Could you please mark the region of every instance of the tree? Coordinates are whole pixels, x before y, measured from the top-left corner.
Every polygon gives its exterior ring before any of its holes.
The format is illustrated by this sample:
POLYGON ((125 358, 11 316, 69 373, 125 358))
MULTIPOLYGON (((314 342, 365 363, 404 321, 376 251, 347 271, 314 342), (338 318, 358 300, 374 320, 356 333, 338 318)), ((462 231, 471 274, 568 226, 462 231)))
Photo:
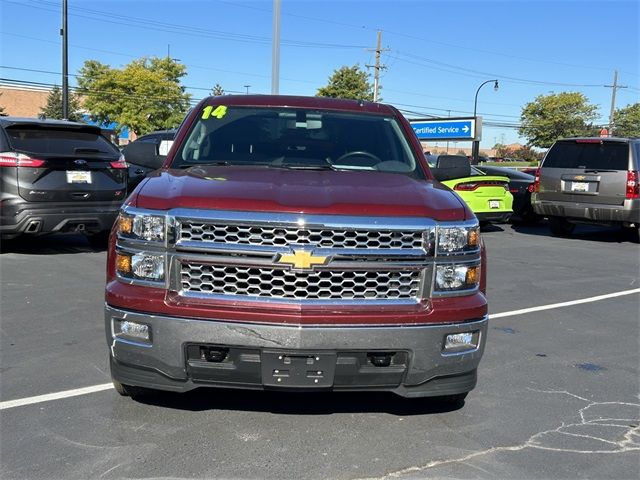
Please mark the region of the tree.
POLYGON ((211 93, 212 96, 221 96, 225 94, 225 92, 222 86, 218 83, 216 83, 216 85, 212 88, 211 93))
POLYGON ((372 84, 369 83, 369 74, 364 71, 357 64, 351 67, 344 66, 334 71, 326 86, 319 88, 316 95, 322 97, 342 98, 372 101, 374 96, 372 84))
POLYGON ((549 148, 557 138, 575 136, 587 136, 596 134, 598 129, 591 123, 597 116, 597 106, 588 104, 588 100, 583 94, 576 92, 563 92, 558 94, 540 95, 532 102, 526 104, 523 108, 521 115, 521 126, 519 130, 519 135, 527 139, 529 145, 541 148, 549 148))
POLYGON ((614 112, 613 120, 614 122, 612 135, 623 137, 640 137, 640 103, 635 103, 624 108, 618 109, 614 112))
POLYGON ((88 60, 80 70, 78 78, 79 91, 85 96, 84 107, 90 112, 92 119, 102 124, 116 122, 120 128, 126 126, 138 135, 142 135, 151 131, 171 128, 179 125, 188 110, 190 96, 180 84, 180 79, 186 75, 186 66, 170 58, 148 58, 136 59, 121 69, 111 67, 94 60, 88 60))
MULTIPOLYGON (((58 85, 54 85, 50 91, 48 96, 46 105, 41 110, 41 114, 47 118, 56 119, 63 119, 62 90, 58 85)), ((79 97, 72 92, 69 92, 68 101, 68 120, 79 121, 82 116, 80 112, 81 109, 79 97)))

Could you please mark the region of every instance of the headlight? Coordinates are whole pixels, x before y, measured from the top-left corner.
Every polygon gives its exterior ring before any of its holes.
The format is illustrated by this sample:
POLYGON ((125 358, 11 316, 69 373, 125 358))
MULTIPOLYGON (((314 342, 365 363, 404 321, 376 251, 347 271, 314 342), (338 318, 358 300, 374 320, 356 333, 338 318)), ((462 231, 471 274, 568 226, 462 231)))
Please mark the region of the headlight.
POLYGON ((451 264, 449 265, 437 265, 435 277, 435 291, 440 292, 447 292, 469 290, 477 287, 480 280, 480 265, 461 265, 451 264))
POLYGON ((119 275, 126 278, 155 281, 164 281, 164 256, 144 253, 129 254, 125 253, 117 253, 116 258, 116 268, 119 275))
POLYGON ((161 216, 142 214, 136 214, 132 215, 124 213, 120 213, 118 220, 118 233, 123 236, 131 238, 149 241, 156 241, 163 242, 165 238, 165 217, 161 216))
POLYGON ((461 253, 477 249, 480 243, 480 230, 478 225, 470 226, 442 226, 438 228, 437 241, 437 250, 439 254, 461 253))

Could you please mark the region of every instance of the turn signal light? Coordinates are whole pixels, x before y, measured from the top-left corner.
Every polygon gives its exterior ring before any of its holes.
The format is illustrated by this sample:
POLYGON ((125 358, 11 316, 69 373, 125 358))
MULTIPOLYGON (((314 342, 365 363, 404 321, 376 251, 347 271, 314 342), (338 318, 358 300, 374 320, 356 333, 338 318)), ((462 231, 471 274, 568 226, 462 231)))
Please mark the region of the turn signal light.
POLYGON ((133 218, 122 214, 119 214, 117 221, 117 228, 119 233, 124 234, 131 234, 133 226, 133 218))
POLYGON ((131 256, 118 253, 116 255, 116 268, 119 273, 124 274, 130 274, 132 270, 131 256))

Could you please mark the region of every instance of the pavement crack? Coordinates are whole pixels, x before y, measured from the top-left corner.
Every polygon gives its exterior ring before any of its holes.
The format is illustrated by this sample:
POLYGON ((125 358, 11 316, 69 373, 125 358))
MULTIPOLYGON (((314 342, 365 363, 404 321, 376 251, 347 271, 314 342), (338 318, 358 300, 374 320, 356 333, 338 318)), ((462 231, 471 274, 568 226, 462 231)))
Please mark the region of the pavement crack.
POLYGON ((447 465, 467 462, 475 458, 502 452, 514 452, 529 449, 580 454, 617 454, 635 451, 640 451, 640 404, 636 403, 607 401, 603 402, 593 401, 567 391, 528 389, 534 392, 544 394, 559 394, 566 395, 586 403, 586 405, 577 411, 579 422, 567 423, 563 422, 557 427, 536 433, 520 444, 511 446, 500 446, 474 452, 461 457, 431 461, 425 465, 413 466, 385 474, 380 477, 369 477, 359 480, 385 480, 422 472, 430 469, 447 465), (582 433, 583 429, 592 429, 600 433, 582 433), (618 421, 622 423, 610 423, 618 421))

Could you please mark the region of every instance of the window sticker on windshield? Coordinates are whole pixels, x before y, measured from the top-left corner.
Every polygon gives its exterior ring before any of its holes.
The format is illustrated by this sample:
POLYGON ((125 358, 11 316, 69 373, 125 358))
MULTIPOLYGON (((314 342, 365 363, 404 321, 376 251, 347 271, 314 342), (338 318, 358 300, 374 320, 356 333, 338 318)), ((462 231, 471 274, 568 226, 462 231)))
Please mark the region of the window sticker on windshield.
POLYGON ((227 107, 220 105, 214 109, 213 106, 206 106, 203 110, 201 119, 206 120, 213 116, 219 119, 223 118, 227 112, 227 107))

